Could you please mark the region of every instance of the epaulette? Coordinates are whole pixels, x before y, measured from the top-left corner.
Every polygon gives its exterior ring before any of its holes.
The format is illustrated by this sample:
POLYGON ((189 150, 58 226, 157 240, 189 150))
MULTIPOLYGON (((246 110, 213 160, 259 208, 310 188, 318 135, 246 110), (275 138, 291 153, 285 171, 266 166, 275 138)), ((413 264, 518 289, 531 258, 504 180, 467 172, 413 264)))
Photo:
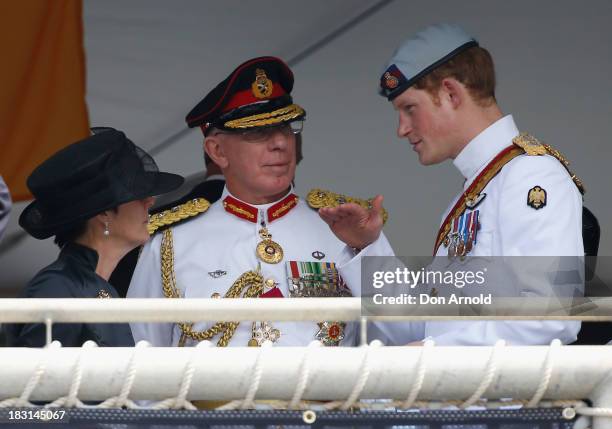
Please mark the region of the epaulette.
MULTIPOLYGON (((367 209, 371 208, 372 199, 365 200, 344 195, 316 188, 310 191, 307 196, 307 201, 310 207, 317 210, 324 207, 336 207, 345 203, 355 203, 367 209)), ((383 222, 386 223, 388 216, 387 212, 383 207, 383 222)))
POLYGON ((159 213, 151 215, 147 227, 147 229, 150 235, 163 230, 172 225, 175 225, 181 222, 198 215, 207 211, 211 204, 205 198, 196 198, 185 203, 159 213))
POLYGON ((512 140, 513 144, 523 149, 527 155, 532 156, 546 155, 547 154, 552 156, 558 160, 564 167, 577 187, 581 194, 585 194, 585 188, 583 182, 570 170, 569 165, 570 164, 566 157, 560 152, 549 145, 541 142, 533 136, 527 133, 522 133, 512 140))

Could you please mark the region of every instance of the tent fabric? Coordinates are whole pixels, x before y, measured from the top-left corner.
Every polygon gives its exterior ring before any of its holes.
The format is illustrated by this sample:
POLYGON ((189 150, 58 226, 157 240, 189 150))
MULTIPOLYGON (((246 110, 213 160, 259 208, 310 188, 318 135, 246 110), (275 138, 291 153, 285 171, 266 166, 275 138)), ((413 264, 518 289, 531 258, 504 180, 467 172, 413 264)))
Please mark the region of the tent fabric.
POLYGON ((88 115, 85 100, 85 62, 83 46, 82 4, 80 0, 55 0, 35 2, 3 2, 0 6, 0 51, 3 55, 3 66, 0 70, 0 131, 0 143, 3 155, 0 159, 0 171, 10 189, 14 201, 22 201, 32 198, 26 186, 26 178, 39 163, 64 146, 89 135, 88 115))

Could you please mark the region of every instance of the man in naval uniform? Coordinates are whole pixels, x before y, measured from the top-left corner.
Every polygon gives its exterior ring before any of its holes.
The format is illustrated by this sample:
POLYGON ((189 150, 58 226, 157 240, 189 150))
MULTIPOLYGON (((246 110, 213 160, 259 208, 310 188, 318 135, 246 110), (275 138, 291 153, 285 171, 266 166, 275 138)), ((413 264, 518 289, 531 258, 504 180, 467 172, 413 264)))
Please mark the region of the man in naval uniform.
MULTIPOLYGON (((454 25, 443 24, 429 27, 402 43, 385 67, 380 79, 380 93, 391 102, 399 117, 398 136, 407 139, 424 166, 451 160, 464 179, 462 188, 443 215, 440 229, 435 240, 434 256, 458 258, 465 256, 537 256, 548 257, 584 255, 582 235, 582 184, 567 168, 564 158, 558 152, 529 135, 520 133, 512 116, 503 114, 495 98, 495 77, 492 57, 476 40, 454 25)), ((504 338, 510 344, 547 344, 557 337, 565 343, 575 341, 581 322, 553 321, 488 322, 452 321, 386 325, 386 334, 393 343, 405 344, 431 337, 438 345, 487 345, 504 338)), ((352 226, 366 213, 362 208, 348 204, 340 207, 321 210, 321 214, 340 238, 354 233, 352 226)), ((528 285, 518 292, 521 296, 537 296, 542 290, 530 290, 528 285)))
MULTIPOLYGON (((196 199, 152 217, 149 230, 155 234, 142 251, 129 288, 128 297, 210 298, 255 297, 270 299, 295 297, 360 295, 360 257, 379 253, 390 247, 382 232, 381 201, 357 201, 366 207, 373 204, 377 214, 364 222, 369 245, 354 249, 337 239, 316 211, 322 207, 336 205, 354 199, 321 190, 312 190, 306 201, 295 194, 292 185, 296 164, 296 135, 302 131, 305 109, 292 102, 293 74, 283 61, 274 57, 259 57, 241 64, 198 103, 185 118, 189 126, 202 128, 206 153, 221 169, 227 184, 219 201, 211 205, 203 199, 196 199)), ((239 323, 197 323, 193 324, 135 323, 131 325, 135 341, 146 340, 157 346, 188 346, 207 339, 220 346, 259 346, 266 340, 285 346, 304 346, 316 339, 327 345, 352 345, 356 343, 356 329, 343 321, 283 322, 268 321, 262 314, 262 320, 239 323)))

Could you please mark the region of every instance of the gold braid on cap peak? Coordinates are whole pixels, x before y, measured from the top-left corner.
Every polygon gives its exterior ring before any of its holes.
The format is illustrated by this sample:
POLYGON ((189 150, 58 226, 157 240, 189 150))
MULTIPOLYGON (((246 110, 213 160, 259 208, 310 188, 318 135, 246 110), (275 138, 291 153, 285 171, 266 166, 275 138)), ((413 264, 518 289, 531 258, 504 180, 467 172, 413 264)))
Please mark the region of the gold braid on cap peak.
POLYGON ((205 198, 196 198, 180 205, 156 214, 151 215, 147 227, 149 234, 152 235, 156 232, 164 228, 189 218, 196 216, 207 211, 211 204, 205 198))
POLYGON ((222 126, 229 128, 242 129, 276 124, 297 118, 305 113, 303 109, 298 104, 293 104, 271 112, 258 114, 225 122, 222 126))
MULTIPOLYGON (((372 199, 365 199, 355 198, 348 196, 317 188, 310 190, 307 196, 307 201, 310 207, 317 210, 324 207, 336 207, 345 203, 355 203, 368 210, 372 208, 372 199)), ((388 219, 388 212, 383 207, 383 223, 386 223, 388 219)))
POLYGON ((513 143, 523 149, 527 155, 533 156, 546 155, 550 155, 557 159, 564 167, 582 195, 586 192, 584 185, 581 179, 576 176, 569 168, 569 162, 563 154, 549 145, 541 142, 536 138, 528 133, 525 132, 520 134, 512 140, 513 143))

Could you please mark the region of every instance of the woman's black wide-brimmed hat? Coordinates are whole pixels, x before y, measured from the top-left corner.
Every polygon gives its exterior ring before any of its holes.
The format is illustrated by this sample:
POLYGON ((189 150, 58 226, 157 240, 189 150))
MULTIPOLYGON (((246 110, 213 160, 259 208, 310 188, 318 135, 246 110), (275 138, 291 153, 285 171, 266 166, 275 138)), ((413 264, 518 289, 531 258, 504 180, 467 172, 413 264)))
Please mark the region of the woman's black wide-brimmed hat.
POLYGON ((164 193, 178 188, 184 181, 183 177, 175 174, 160 172, 153 158, 127 138, 123 132, 107 127, 92 128, 93 135, 68 146, 54 154, 35 169, 27 179, 27 185, 36 199, 24 209, 19 219, 19 223, 29 234, 38 239, 44 239, 70 229, 78 222, 92 217, 99 213, 124 203, 164 193))

